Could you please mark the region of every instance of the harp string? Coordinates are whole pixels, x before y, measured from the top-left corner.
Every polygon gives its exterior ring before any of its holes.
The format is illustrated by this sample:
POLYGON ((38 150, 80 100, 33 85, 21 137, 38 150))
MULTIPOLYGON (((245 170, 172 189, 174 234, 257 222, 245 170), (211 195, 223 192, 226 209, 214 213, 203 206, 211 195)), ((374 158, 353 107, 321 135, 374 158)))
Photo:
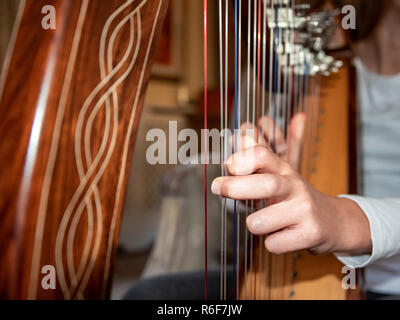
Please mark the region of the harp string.
MULTIPOLYGON (((266 19, 266 11, 267 1, 263 0, 263 18, 262 41, 262 59, 263 63, 262 74, 262 84, 261 99, 262 115, 262 119, 264 119, 266 114, 265 109, 266 100, 265 95, 266 73, 266 26, 267 28, 266 19)), ((264 269, 266 265, 265 260, 267 256, 267 252, 263 251, 261 259, 264 269)), ((262 277, 260 278, 260 282, 265 284, 266 280, 266 272, 262 273, 262 277)), ((261 128, 261 137, 264 137, 265 132, 264 131, 264 125, 261 128)), ((262 236, 261 244, 260 248, 262 248, 262 240, 266 238, 262 236)), ((263 201, 264 206, 267 206, 267 201, 263 201)), ((261 285, 260 288, 260 295, 261 293, 261 285)))
MULTIPOLYGON (((261 0, 258 0, 258 19, 257 42, 257 99, 257 111, 256 126, 259 119, 260 119, 261 109, 260 101, 261 97, 261 89, 263 89, 261 81, 262 81, 261 76, 261 41, 262 37, 261 35, 262 11, 263 9, 261 0)), ((259 248, 258 253, 258 274, 262 276, 262 259, 263 255, 262 244, 262 236, 259 236, 258 239, 259 240, 258 247, 259 248)), ((263 205, 263 201, 256 201, 256 209, 260 209, 263 205)), ((258 295, 261 296, 261 285, 257 286, 258 291, 258 295)), ((263 137, 262 135, 260 141, 262 141, 263 137)))
MULTIPOLYGON (((253 60, 252 69, 252 123, 252 128, 256 128, 256 119, 257 97, 256 99, 257 91, 257 62, 257 18, 258 0, 253 0, 254 5, 253 8, 253 15, 252 19, 253 23, 253 32, 252 39, 253 37, 252 50, 252 62, 253 60)), ((256 269, 254 269, 258 267, 254 264, 254 256, 255 236, 250 232, 250 256, 251 272, 253 275, 251 281, 251 298, 255 300, 256 286, 256 269)), ((251 200, 251 212, 254 213, 256 206, 256 202, 253 200, 251 200)))
MULTIPOLYGON (((251 72, 250 74, 251 68, 250 56, 251 42, 251 1, 248 1, 247 14, 247 72, 246 95, 246 123, 249 123, 250 119, 249 120, 250 110, 250 82, 251 72)), ((244 259, 245 267, 244 265, 245 273, 245 278, 244 282, 245 292, 245 299, 249 299, 250 295, 249 296, 248 267, 248 263, 249 259, 248 255, 249 239, 249 233, 247 228, 245 228, 244 259)), ((245 202, 245 215, 247 219, 249 212, 249 202, 247 199, 245 202)), ((251 262, 251 256, 250 259, 251 262)))
MULTIPOLYGON (((234 154, 238 151, 237 145, 238 143, 237 139, 238 119, 238 71, 239 67, 238 54, 238 0, 235 0, 234 5, 234 10, 235 36, 234 40, 235 44, 234 53, 235 56, 234 61, 235 92, 234 101, 235 99, 234 108, 234 154)), ((239 242, 238 229, 239 225, 238 221, 239 217, 237 207, 237 200, 234 200, 234 232, 233 255, 233 264, 234 286, 233 284, 234 292, 234 296, 237 300, 238 296, 239 280, 238 282, 239 274, 239 269, 238 262, 239 252, 238 254, 239 246, 239 242)))
MULTIPOLYGON (((237 16, 238 22, 238 33, 237 37, 238 37, 237 41, 238 59, 237 65, 238 71, 238 77, 237 82, 238 89, 237 93, 238 107, 236 127, 240 129, 241 121, 241 103, 242 105, 241 96, 241 84, 242 78, 241 80, 242 71, 241 73, 242 68, 241 59, 241 49, 242 17, 242 0, 239 0, 238 17, 237 16)), ((236 222, 237 226, 237 241, 236 246, 237 250, 236 263, 237 267, 236 278, 236 298, 240 299, 240 248, 240 237, 241 209, 240 204, 237 208, 237 218, 236 222)), ((241 151, 242 147, 240 142, 239 144, 238 151, 241 151)))
MULTIPOLYGON (((292 64, 293 54, 292 52, 295 50, 294 35, 294 25, 292 21, 289 26, 288 33, 289 34, 288 41, 290 48, 288 51, 288 67, 287 71, 288 79, 288 91, 287 108, 288 108, 286 120, 286 138, 290 137, 289 136, 289 130, 288 126, 293 115, 293 108, 292 104, 293 90, 294 72, 292 64)), ((288 143, 287 148, 287 158, 291 160, 291 145, 292 144, 288 143)), ((294 13, 295 0, 293 0, 291 4, 291 9, 294 13)))
MULTIPOLYGON (((228 50, 228 2, 227 0, 225 2, 225 94, 224 117, 224 129, 228 128, 228 85, 228 74, 229 76, 228 67, 229 65, 228 50)), ((228 299, 227 298, 227 244, 228 238, 227 234, 228 230, 227 224, 227 207, 225 204, 224 215, 224 222, 225 220, 224 229, 224 238, 225 236, 224 243, 224 300, 228 299)), ((226 162, 228 151, 228 138, 229 137, 225 136, 224 141, 224 159, 226 162)), ((226 169, 224 166, 224 175, 227 175, 226 169)), ((225 202, 226 205, 226 199, 225 202)))
POLYGON ((207 230, 208 232, 207 223, 208 214, 207 201, 207 193, 208 188, 207 183, 207 173, 208 151, 208 139, 207 132, 208 122, 207 124, 208 117, 207 113, 208 109, 207 103, 208 73, 208 65, 207 44, 208 40, 207 31, 207 15, 208 11, 207 4, 207 0, 204 0, 203 7, 204 5, 204 136, 204 198, 204 223, 205 237, 204 235, 205 243, 204 248, 205 270, 205 300, 209 299, 208 298, 208 256, 207 249, 208 239, 207 230))
MULTIPOLYGON (((269 72, 268 91, 268 116, 270 122, 273 117, 274 112, 273 109, 273 77, 274 55, 274 28, 269 28, 269 59, 268 68, 269 72)), ((265 289, 264 296, 268 299, 270 298, 271 274, 272 257, 267 251, 266 256, 267 256, 266 267, 268 272, 265 272, 265 289)), ((267 136, 268 138, 267 143, 267 147, 272 151, 272 142, 271 140, 273 128, 270 124, 267 128, 268 131, 267 136)), ((274 0, 270 1, 270 11, 273 12, 275 4, 274 0)), ((266 204, 268 206, 268 200, 266 204)))
MULTIPOLYGON (((219 26, 219 64, 220 68, 219 72, 220 80, 220 129, 222 134, 224 127, 224 99, 223 74, 223 41, 222 18, 222 0, 220 0, 218 4, 219 8, 219 20, 218 18, 219 26)), ((224 296, 224 238, 224 225, 225 225, 224 221, 225 215, 224 216, 226 201, 223 197, 221 200, 220 225, 221 223, 220 238, 220 299, 223 300, 224 296)), ((220 170, 222 176, 224 173, 224 137, 221 133, 220 146, 220 170)))
MULTIPOLYGON (((270 93, 272 96, 272 103, 270 107, 272 115, 272 123, 270 123, 270 133, 268 137, 269 141, 270 141, 269 145, 272 152, 276 152, 277 147, 276 142, 276 133, 278 125, 279 107, 279 97, 280 77, 278 77, 279 69, 278 62, 278 49, 280 41, 280 31, 278 27, 278 13, 279 1, 272 0, 271 7, 272 17, 275 23, 275 28, 271 28, 272 49, 271 53, 272 57, 272 64, 270 67, 272 71, 272 77, 271 81, 272 89, 270 93)), ((276 259, 273 255, 269 254, 268 269, 268 291, 267 295, 268 299, 272 298, 273 277, 274 265, 276 263, 276 259)))
MULTIPOLYGON (((281 46, 283 60, 282 69, 283 76, 282 99, 282 119, 283 121, 281 131, 282 129, 282 135, 286 142, 286 149, 288 144, 287 136, 286 132, 288 127, 287 118, 288 109, 287 105, 288 85, 288 50, 287 46, 289 38, 288 37, 288 30, 283 28, 282 33, 282 41, 281 46)), ((281 299, 284 299, 285 288, 286 284, 286 270, 287 256, 286 254, 282 256, 283 270, 282 275, 281 299)), ((287 5, 285 9, 288 16, 289 14, 289 5, 287 5)))
MULTIPOLYGON (((290 122, 294 114, 292 102, 293 100, 293 92, 294 70, 292 63, 295 47, 294 21, 291 21, 288 30, 288 44, 290 45, 290 49, 288 51, 288 67, 287 71, 288 77, 288 100, 287 109, 286 128, 286 141, 288 141, 287 146, 287 158, 291 159, 292 155, 291 144, 290 140, 293 133, 290 126, 290 122)), ((294 277, 295 271, 294 256, 292 253, 290 256, 292 260, 290 272, 290 290, 289 297, 293 297, 292 292, 294 293, 294 277)), ((295 10, 295 6, 296 0, 292 0, 290 7, 291 11, 294 15, 295 10)))
MULTIPOLYGON (((220 106, 221 128, 221 150, 220 154, 221 174, 223 176, 227 174, 224 164, 227 159, 228 151, 228 137, 226 133, 228 126, 228 78, 229 74, 228 67, 229 63, 228 48, 228 0, 219 0, 219 30, 220 44, 219 48, 220 54, 220 106)), ((227 258, 228 238, 227 234, 228 230, 228 224, 227 219, 228 215, 227 210, 227 202, 226 198, 221 198, 221 236, 220 275, 220 300, 227 300, 227 258)))

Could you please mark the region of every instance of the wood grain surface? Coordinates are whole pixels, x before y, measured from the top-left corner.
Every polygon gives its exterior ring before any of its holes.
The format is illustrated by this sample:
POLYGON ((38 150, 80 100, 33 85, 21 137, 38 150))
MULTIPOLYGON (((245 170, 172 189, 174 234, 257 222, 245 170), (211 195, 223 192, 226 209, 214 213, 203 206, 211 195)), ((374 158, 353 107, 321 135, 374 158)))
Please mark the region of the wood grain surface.
POLYGON ((16 24, 14 45, 10 46, 0 82, 0 210, 2 217, 0 225, 0 297, 22 299, 96 299, 109 297, 113 262, 117 244, 120 219, 128 173, 145 92, 156 43, 159 35, 168 0, 22 0, 16 24), (44 290, 42 286, 42 268, 47 265, 55 266, 57 281, 55 290, 44 290), (46 5, 53 5, 56 10, 56 30, 42 29, 42 8, 46 5))

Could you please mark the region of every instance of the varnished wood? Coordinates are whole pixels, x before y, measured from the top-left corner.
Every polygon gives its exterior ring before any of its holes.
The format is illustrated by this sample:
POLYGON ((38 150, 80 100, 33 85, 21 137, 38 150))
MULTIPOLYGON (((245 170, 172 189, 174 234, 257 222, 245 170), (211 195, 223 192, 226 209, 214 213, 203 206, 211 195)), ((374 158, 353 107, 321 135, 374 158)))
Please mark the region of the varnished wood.
POLYGON ((0 88, 0 165, 0 210, 2 217, 0 225, 0 241, 2 248, 0 255, 0 297, 22 299, 96 299, 109 297, 113 262, 116 249, 121 212, 135 138, 155 47, 167 5, 167 0, 26 0, 21 7, 21 21, 17 25, 15 45, 9 48, 10 59, 2 76, 5 85, 0 88), (52 5, 57 9, 57 30, 44 30, 40 24, 44 15, 40 12, 45 5, 52 5), (57 273, 56 290, 43 290, 41 268, 46 265, 54 266, 57 273))
POLYGON ((311 150, 306 150, 304 155, 310 163, 302 169, 309 171, 301 173, 307 178, 310 183, 323 193, 334 196, 348 193, 349 189, 349 132, 350 88, 349 84, 350 68, 342 68, 338 73, 322 79, 322 87, 320 101, 320 105, 316 122, 311 125, 316 127, 316 133, 313 137, 313 141, 308 141, 311 146, 311 150))
MULTIPOLYGON (((303 174, 316 189, 326 194, 334 196, 349 193, 350 178, 349 169, 350 165, 349 144, 349 116, 351 96, 350 75, 350 66, 347 65, 336 74, 322 78, 320 104, 316 123, 310 124, 317 127, 314 141, 309 141, 310 150, 306 150, 305 155, 310 162, 303 170, 303 174)), ((295 297, 302 299, 346 299, 348 293, 343 288, 341 283, 344 276, 342 272, 343 265, 332 255, 324 256, 316 256, 304 251, 296 262, 299 271, 295 280, 295 297)))

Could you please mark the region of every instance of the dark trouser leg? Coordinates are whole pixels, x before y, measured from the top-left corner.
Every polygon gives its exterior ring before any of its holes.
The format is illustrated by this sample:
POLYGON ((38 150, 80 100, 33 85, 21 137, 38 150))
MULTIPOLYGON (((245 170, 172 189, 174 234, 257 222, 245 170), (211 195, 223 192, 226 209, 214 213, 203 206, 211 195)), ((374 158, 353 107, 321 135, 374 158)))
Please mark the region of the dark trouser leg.
MULTIPOLYGON (((196 271, 194 272, 189 272, 163 275, 151 278, 139 280, 133 286, 123 297, 124 300, 204 300, 204 271, 196 271)), ((208 299, 213 300, 220 300, 220 270, 209 270, 208 275, 208 299)), ((233 280, 233 273, 230 269, 227 273, 227 291, 230 292, 233 280)))

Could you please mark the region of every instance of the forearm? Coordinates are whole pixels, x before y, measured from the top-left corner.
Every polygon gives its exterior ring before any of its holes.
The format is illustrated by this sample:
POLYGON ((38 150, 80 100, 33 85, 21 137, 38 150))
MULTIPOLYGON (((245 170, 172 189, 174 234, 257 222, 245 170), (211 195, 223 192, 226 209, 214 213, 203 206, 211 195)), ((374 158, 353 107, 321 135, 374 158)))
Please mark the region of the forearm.
POLYGON ((329 197, 328 201, 329 205, 334 212, 336 223, 333 237, 333 251, 338 253, 352 255, 358 255, 371 254, 372 250, 372 242, 369 222, 366 215, 356 202, 345 198, 329 197))
MULTIPOLYGON (((368 222, 371 242, 371 247, 369 251, 360 250, 359 252, 350 250, 345 250, 341 252, 337 251, 336 254, 343 263, 356 268, 360 268, 370 264, 377 260, 391 257, 400 253, 400 199, 376 199, 357 196, 347 196, 341 196, 342 200, 350 201, 357 205, 363 213, 368 222)), ((354 229, 354 233, 359 234, 355 237, 360 244, 364 243, 361 234, 358 230, 354 229)), ((365 245, 360 246, 361 250, 365 245)), ((359 225, 355 223, 354 226, 359 225)))

